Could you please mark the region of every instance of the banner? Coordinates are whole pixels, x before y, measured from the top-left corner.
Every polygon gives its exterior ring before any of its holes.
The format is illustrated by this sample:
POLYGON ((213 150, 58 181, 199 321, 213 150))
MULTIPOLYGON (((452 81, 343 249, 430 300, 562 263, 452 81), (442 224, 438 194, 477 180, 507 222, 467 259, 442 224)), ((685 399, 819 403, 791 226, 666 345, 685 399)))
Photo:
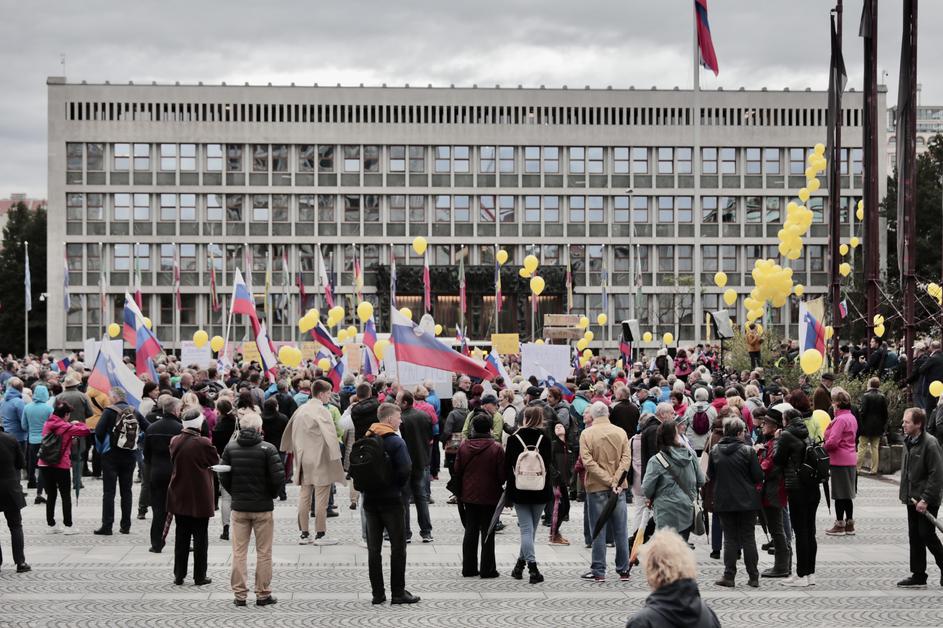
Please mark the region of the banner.
POLYGON ((548 375, 560 382, 565 382, 572 369, 570 358, 571 349, 569 345, 559 345, 526 343, 521 346, 521 374, 526 379, 533 375, 540 381, 546 380, 548 375))
POLYGON ((520 354, 520 345, 519 334, 513 333, 499 333, 497 334, 492 334, 491 338, 492 346, 497 353, 501 355, 516 355, 520 354))
POLYGON ((183 341, 181 344, 181 355, 180 360, 182 365, 187 366, 194 364, 203 367, 215 366, 216 361, 212 356, 212 350, 208 342, 198 349, 193 341, 183 341))
MULTIPOLYGON (((88 338, 84 340, 84 365, 86 369, 90 371, 93 367, 98 354, 101 348, 101 341, 94 338, 88 338)), ((123 340, 120 339, 108 340, 108 345, 113 355, 122 356, 123 352, 123 340)))

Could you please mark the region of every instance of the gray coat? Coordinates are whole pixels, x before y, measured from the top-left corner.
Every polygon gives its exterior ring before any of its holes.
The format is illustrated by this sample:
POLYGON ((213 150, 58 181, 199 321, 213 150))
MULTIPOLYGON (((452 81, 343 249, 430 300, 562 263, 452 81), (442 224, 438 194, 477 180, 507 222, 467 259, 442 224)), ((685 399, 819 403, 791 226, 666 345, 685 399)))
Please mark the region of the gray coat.
POLYGON ((686 446, 676 446, 669 449, 664 453, 664 457, 670 465, 671 470, 683 482, 684 488, 679 487, 671 473, 661 462, 662 455, 655 455, 649 460, 642 482, 642 489, 644 496, 653 502, 655 520, 657 528, 671 527, 680 532, 690 528, 693 522, 693 505, 692 498, 705 482, 705 478, 695 454, 686 446))
POLYGON ((918 501, 925 500, 930 507, 938 507, 941 502, 941 492, 943 492, 943 455, 939 442, 931 435, 922 432, 916 440, 906 439, 902 468, 899 496, 902 503, 911 505, 911 499, 918 501))

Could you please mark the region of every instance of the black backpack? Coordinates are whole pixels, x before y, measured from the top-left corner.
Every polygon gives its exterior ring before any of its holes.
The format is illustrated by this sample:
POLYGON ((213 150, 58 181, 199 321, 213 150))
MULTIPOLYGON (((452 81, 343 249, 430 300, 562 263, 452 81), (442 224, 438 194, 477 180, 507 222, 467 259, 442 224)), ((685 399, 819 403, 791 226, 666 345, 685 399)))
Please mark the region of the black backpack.
POLYGON ((376 492, 388 489, 391 485, 392 467, 389 457, 384 448, 383 437, 379 436, 367 436, 359 440, 355 441, 351 448, 348 472, 354 483, 354 488, 360 492, 376 492))
POLYGON ((810 485, 814 484, 827 483, 830 478, 830 459, 828 454, 820 442, 814 442, 807 439, 803 459, 797 471, 800 480, 810 485))
POLYGON ((138 448, 139 425, 133 406, 127 405, 122 407, 116 406, 112 407, 117 414, 112 434, 112 445, 114 449, 135 450, 138 448))
POLYGON ((54 430, 50 430, 47 434, 43 435, 38 455, 39 459, 46 463, 47 465, 54 466, 58 464, 62 455, 62 434, 58 433, 54 430))

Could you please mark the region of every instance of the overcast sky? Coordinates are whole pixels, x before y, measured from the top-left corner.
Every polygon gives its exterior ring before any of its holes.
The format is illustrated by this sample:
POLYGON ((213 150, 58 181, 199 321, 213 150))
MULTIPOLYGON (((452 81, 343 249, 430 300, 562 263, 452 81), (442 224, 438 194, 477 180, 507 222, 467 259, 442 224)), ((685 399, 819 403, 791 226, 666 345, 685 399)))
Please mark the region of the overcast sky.
MULTIPOLYGON (((0 0, 3 34, 0 40, 0 79, 4 94, 0 105, 0 199, 16 191, 46 197, 46 76, 62 74, 60 55, 65 53, 68 82, 195 82, 331 84, 493 85, 627 87, 692 87, 693 0, 479 0, 472 2, 413 0, 280 0, 273 2, 182 0, 119 2, 111 0, 0 0)), ((719 77, 702 70, 702 88, 823 88, 827 85, 829 0, 709 0, 710 20, 720 68, 719 77)), ((919 80, 923 86, 921 103, 943 103, 943 85, 936 60, 943 58, 943 40, 931 37, 943 19, 943 2, 922 2, 919 80)), ((895 98, 900 44, 901 1, 881 2, 879 71, 888 71, 889 103, 895 98)), ((857 36, 861 0, 846 0, 845 56, 850 87, 862 89, 861 41, 857 36)))

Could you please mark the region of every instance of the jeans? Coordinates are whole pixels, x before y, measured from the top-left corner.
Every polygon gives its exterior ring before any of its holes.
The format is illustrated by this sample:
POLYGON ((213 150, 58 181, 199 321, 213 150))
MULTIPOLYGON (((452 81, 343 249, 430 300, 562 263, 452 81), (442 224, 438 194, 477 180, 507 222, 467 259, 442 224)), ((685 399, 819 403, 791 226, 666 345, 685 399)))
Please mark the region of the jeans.
POLYGON ((737 571, 738 554, 742 551, 746 571, 750 579, 755 579, 759 577, 758 564, 758 553, 755 539, 756 511, 718 512, 723 527, 724 545, 723 557, 725 578, 733 579, 737 571))
POLYGON ((820 499, 818 486, 812 492, 800 489, 788 496, 790 515, 793 531, 795 535, 796 565, 796 576, 803 577, 815 573, 815 566, 817 550, 817 544, 815 536, 815 518, 820 499))
POLYGON ((36 486, 37 492, 37 496, 42 495, 44 488, 44 478, 37 465, 39 451, 42 443, 33 444, 29 443, 27 447, 28 463, 28 487, 36 486))
POLYGON ((164 545, 163 531, 165 526, 167 516, 166 505, 170 477, 162 476, 164 477, 151 478, 149 484, 152 513, 152 517, 150 529, 150 537, 151 547, 158 549, 162 549, 164 545))
POLYGON ((220 508, 219 506, 221 522, 222 526, 229 526, 231 517, 231 506, 232 502, 230 493, 220 484, 220 508))
POLYGON ((534 545, 536 532, 540 523, 540 517, 545 505, 544 503, 534 504, 529 504, 515 503, 514 505, 518 520, 518 525, 520 529, 520 546, 519 559, 529 562, 536 562, 534 545))
POLYGON ((432 525, 429 513, 428 496, 426 489, 425 474, 418 477, 411 477, 409 482, 404 487, 402 493, 403 512, 405 537, 408 539, 412 537, 410 522, 409 504, 411 497, 415 504, 421 538, 432 537, 432 525))
POLYGON ((120 487, 120 502, 121 510, 120 529, 129 529, 131 525, 131 514, 133 502, 132 490, 133 474, 136 462, 133 456, 120 453, 108 453, 101 457, 103 488, 102 527, 106 530, 111 530, 114 522, 116 488, 120 487))
MULTIPOLYGON (((927 566, 926 551, 929 550, 933 556, 938 567, 943 571, 943 547, 934 527, 924 515, 917 512, 913 504, 907 504, 908 534, 910 549, 910 569, 915 579, 927 580, 926 570, 927 566)), ((927 507, 927 512, 934 516, 938 514, 939 506, 927 507)))
MULTIPOLYGON (((8 502, 7 508, 3 511, 10 533, 11 542, 14 561, 17 565, 25 563, 24 542, 24 536, 22 526, 22 518, 19 506, 8 502)), ((2 548, 0 548, 0 566, 3 562, 3 557, 2 548)))
POLYGON ((871 473, 877 473, 879 468, 879 453, 881 437, 873 437, 859 436, 858 442, 857 467, 857 471, 861 471, 865 458, 870 454, 870 458, 869 469, 871 473))
POLYGON ((385 597, 385 588, 382 570, 382 547, 384 530, 390 539, 390 589, 394 597, 402 595, 405 590, 406 543, 404 524, 407 508, 400 504, 381 505, 377 507, 367 507, 365 502, 364 510, 367 524, 368 568, 372 594, 376 598, 385 597))
POLYGON ((495 534, 487 535, 490 523, 497 505, 464 504, 465 518, 464 522, 465 528, 462 547, 463 551, 462 576, 469 576, 479 575, 486 576, 496 574, 495 543, 495 534), (481 543, 480 569, 479 567, 478 552, 479 538, 481 543))
POLYGON ((174 575, 176 580, 184 580, 188 570, 188 561, 191 539, 193 543, 194 565, 193 573, 195 582, 199 582, 205 579, 207 571, 208 537, 208 524, 209 518, 196 518, 179 515, 175 515, 176 526, 175 531, 174 560, 174 575))
MULTIPOLYGON (((616 553, 616 568, 619 573, 628 571, 629 553, 627 530, 627 505, 624 499, 617 499, 615 508, 607 522, 607 527, 612 527, 616 553)), ((595 528, 603 509, 612 493, 609 489, 601 491, 588 492, 586 496, 586 507, 589 511, 590 528, 595 528)), ((605 576, 606 570, 606 540, 601 533, 592 542, 592 557, 591 570, 594 576, 605 576)))
POLYGON ((69 469, 61 469, 53 467, 40 467, 39 469, 44 483, 47 488, 46 515, 47 525, 51 527, 56 525, 55 514, 57 495, 61 498, 62 504, 63 522, 66 527, 71 527, 73 523, 72 518, 71 490, 70 473, 69 469))

